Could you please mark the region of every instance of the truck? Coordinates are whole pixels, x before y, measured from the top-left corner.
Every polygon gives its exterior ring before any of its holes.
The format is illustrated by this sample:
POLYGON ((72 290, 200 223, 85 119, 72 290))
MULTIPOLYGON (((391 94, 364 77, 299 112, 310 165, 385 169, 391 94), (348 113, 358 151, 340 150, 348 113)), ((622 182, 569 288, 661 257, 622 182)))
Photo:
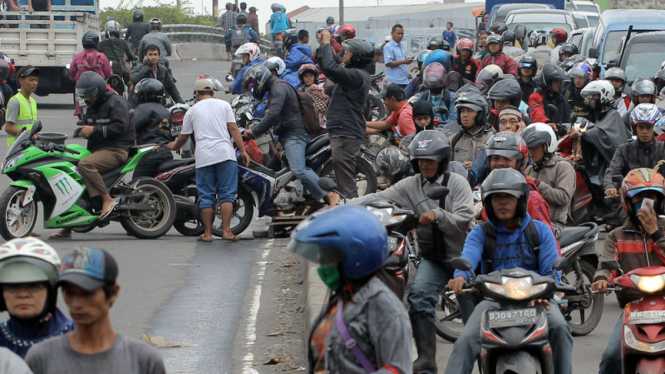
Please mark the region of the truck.
MULTIPOLYGON (((75 82, 69 79, 69 66, 75 56, 83 50, 81 43, 82 35, 89 30, 100 32, 100 21, 97 0, 52 0, 52 11, 29 14, 27 0, 21 0, 20 6, 21 10, 14 12, 3 12, 5 19, 0 22, 9 26, 8 28, 0 27, 0 44, 2 51, 12 59, 17 70, 26 65, 33 65, 41 70, 40 79, 36 94, 40 96, 45 96, 51 94, 67 94, 75 92, 75 82)), ((13 86, 16 82, 10 82, 13 86)))

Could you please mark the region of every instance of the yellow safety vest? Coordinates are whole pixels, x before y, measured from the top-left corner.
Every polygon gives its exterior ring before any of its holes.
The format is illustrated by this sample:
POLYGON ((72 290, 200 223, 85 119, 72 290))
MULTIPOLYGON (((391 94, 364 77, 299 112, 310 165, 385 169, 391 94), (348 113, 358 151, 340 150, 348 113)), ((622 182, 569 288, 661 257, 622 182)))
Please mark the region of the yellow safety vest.
MULTIPOLYGON (((19 92, 10 99, 7 106, 8 106, 11 101, 15 99, 19 101, 20 107, 19 113, 17 117, 16 123, 13 124, 20 129, 26 128, 29 130, 31 130, 34 123, 37 119, 37 106, 36 101, 31 97, 30 102, 26 99, 24 95, 19 92)), ((16 141, 16 137, 10 135, 7 139, 7 146, 9 147, 16 141)))

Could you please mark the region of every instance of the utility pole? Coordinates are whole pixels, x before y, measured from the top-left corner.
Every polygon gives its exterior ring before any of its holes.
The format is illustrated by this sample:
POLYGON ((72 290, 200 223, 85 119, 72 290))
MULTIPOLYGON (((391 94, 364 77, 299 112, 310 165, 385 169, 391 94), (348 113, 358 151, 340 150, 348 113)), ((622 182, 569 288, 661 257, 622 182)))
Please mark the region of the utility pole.
POLYGON ((344 23, 344 0, 339 0, 339 25, 343 25, 344 23))

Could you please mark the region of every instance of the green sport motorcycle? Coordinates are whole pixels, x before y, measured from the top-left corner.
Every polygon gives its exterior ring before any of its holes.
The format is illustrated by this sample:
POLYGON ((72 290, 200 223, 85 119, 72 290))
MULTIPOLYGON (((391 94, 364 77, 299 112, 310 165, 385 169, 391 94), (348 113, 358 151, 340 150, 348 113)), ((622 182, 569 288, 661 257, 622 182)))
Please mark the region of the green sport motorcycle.
POLYGON ((85 184, 77 168, 78 162, 91 153, 84 147, 77 144, 56 144, 45 139, 36 142, 35 135, 42 130, 42 123, 37 121, 31 130, 21 132, 3 160, 2 171, 13 181, 8 188, 0 197, 0 235, 6 240, 30 235, 35 225, 38 213, 38 202, 42 203, 44 210, 44 229, 75 228, 80 232, 107 225, 112 221, 118 221, 129 234, 141 239, 155 239, 161 237, 171 228, 176 217, 176 207, 173 195, 164 184, 151 178, 138 178, 128 182, 123 181, 124 176, 135 169, 142 158, 154 149, 154 145, 144 145, 130 148, 128 160, 116 169, 101 174, 110 194, 119 202, 114 211, 101 222, 98 218, 102 208, 101 199, 88 197, 85 184))

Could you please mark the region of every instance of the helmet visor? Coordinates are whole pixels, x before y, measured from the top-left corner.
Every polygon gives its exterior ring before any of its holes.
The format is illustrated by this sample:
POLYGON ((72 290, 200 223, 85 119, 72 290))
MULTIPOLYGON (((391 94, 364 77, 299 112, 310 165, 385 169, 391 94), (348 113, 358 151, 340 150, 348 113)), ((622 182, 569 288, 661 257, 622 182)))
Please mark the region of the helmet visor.
POLYGON ((657 187, 642 187, 644 188, 639 188, 630 190, 626 192, 627 197, 631 198, 642 192, 649 191, 653 191, 665 196, 665 192, 663 188, 657 187))
POLYGON ((245 82, 244 83, 242 88, 244 93, 247 94, 251 93, 254 88, 256 85, 256 83, 254 79, 250 78, 245 82))
POLYGON ((486 149, 486 154, 488 157, 493 156, 500 156, 515 160, 519 160, 522 158, 521 153, 515 150, 492 149, 491 149, 486 149))
POLYGON ((339 262, 343 261, 345 256, 342 252, 334 248, 314 243, 310 243, 291 240, 288 245, 288 249, 292 252, 310 261, 323 265, 339 262))
POLYGON ((484 83, 492 81, 497 78, 497 74, 487 70, 482 70, 478 75, 477 80, 476 78, 476 83, 484 83))
POLYGON ((28 262, 24 262, 15 262, 5 265, 0 271, 0 284, 13 284, 22 283, 45 282, 49 282, 49 277, 38 267, 28 262))

